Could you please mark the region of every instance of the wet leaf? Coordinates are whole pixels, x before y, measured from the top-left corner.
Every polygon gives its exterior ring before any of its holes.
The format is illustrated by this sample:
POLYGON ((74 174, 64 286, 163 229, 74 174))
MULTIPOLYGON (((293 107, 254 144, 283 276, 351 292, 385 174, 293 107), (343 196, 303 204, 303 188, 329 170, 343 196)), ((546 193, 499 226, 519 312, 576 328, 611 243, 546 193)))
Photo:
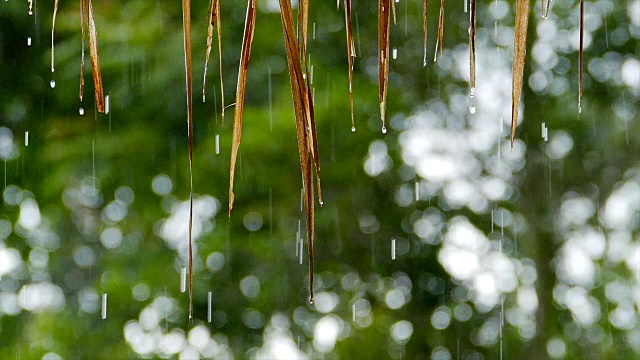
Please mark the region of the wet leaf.
POLYGON ((92 68, 92 72, 94 83, 95 94, 97 110, 101 113, 104 113, 104 98, 101 73, 97 39, 97 33, 94 18, 92 4, 93 1, 89 0, 88 5, 88 20, 89 42, 89 46, 92 68))
POLYGON ((219 66, 220 86, 221 92, 222 114, 222 122, 224 125, 224 112, 225 108, 224 103, 224 90, 222 74, 222 63, 221 38, 220 5, 219 0, 211 0, 208 19, 207 42, 206 55, 203 80, 203 91, 202 89, 203 102, 205 102, 206 96, 205 92, 206 90, 206 80, 208 65, 213 39, 214 26, 216 27, 218 40, 219 66))
POLYGON ((297 33, 300 52, 300 57, 305 60, 307 56, 307 48, 308 26, 308 0, 299 0, 298 13, 298 29, 297 33))
POLYGON ((192 65, 191 42, 191 4, 190 0, 182 0, 183 20, 184 48, 186 87, 187 115, 188 135, 189 157, 190 189, 189 233, 188 239, 189 243, 188 249, 189 255, 189 321, 193 319, 193 293, 192 289, 193 281, 193 254, 192 245, 193 211, 193 135, 192 80, 192 65))
POLYGON ((242 129, 242 120, 244 105, 244 99, 251 47, 255 27, 256 7, 255 0, 248 0, 247 9, 239 69, 236 96, 231 156, 230 169, 229 206, 229 218, 230 218, 234 200, 233 188, 235 168, 239 145, 240 145, 242 129))
POLYGON ((396 24, 396 11, 395 0, 390 0, 392 10, 393 22, 395 26, 396 24))
POLYGON ((517 3, 515 28, 513 64, 512 75, 512 113, 511 136, 511 147, 514 145, 519 103, 522 86, 526 52, 526 40, 528 23, 529 7, 529 0, 518 0, 517 3))
POLYGON ((389 8, 390 0, 378 0, 378 31, 379 45, 378 49, 379 65, 379 90, 380 110, 383 132, 386 131, 385 123, 386 109, 386 101, 388 81, 389 67, 389 8))
POLYGON ((81 51, 81 62, 80 81, 79 98, 82 103, 84 92, 84 83, 85 61, 85 30, 87 26, 86 13, 86 5, 85 0, 80 0, 80 6, 81 28, 81 36, 82 40, 81 51))
POLYGON ((443 44, 444 24, 444 0, 441 0, 440 5, 439 19, 437 33, 436 48, 436 52, 434 58, 434 63, 437 58, 437 54, 439 50, 441 57, 442 55, 443 44))
POLYGON ((424 0, 423 3, 423 42, 424 52, 423 63, 423 67, 426 67, 427 61, 427 18, 428 0, 424 0))
POLYGON ((55 28, 56 18, 59 2, 59 0, 55 0, 54 4, 54 8, 52 20, 51 41, 51 72, 53 73, 55 70, 55 64, 54 60, 55 56, 55 49, 54 38, 55 28))
POLYGON ((356 56, 356 52, 353 37, 351 17, 351 0, 344 0, 345 14, 346 35, 347 43, 348 60, 349 86, 350 104, 352 127, 352 131, 355 131, 354 109, 353 94, 353 63, 356 56))
POLYGON ((581 107, 583 84, 583 54, 584 32, 584 0, 580 0, 580 34, 579 57, 579 83, 578 106, 578 110, 580 114, 583 107, 581 107))
POLYGON ((476 48, 475 46, 476 24, 476 0, 471 0, 470 22, 469 33, 469 40, 470 62, 470 92, 472 97, 475 91, 476 83, 475 85, 476 75, 475 52, 476 48))
POLYGON ((307 221, 310 293, 309 300, 312 304, 314 300, 313 291, 313 248, 315 215, 313 185, 313 179, 312 158, 315 162, 320 204, 322 204, 320 192, 320 176, 319 159, 317 149, 317 141, 313 111, 313 103, 309 83, 308 73, 303 73, 303 63, 306 70, 306 64, 304 58, 301 59, 294 32, 293 17, 290 0, 280 0, 281 16, 291 84, 296 124, 298 145, 303 183, 303 192, 305 212, 307 221))
POLYGON ((548 18, 551 1, 552 0, 541 0, 541 14, 543 19, 547 19, 548 18))

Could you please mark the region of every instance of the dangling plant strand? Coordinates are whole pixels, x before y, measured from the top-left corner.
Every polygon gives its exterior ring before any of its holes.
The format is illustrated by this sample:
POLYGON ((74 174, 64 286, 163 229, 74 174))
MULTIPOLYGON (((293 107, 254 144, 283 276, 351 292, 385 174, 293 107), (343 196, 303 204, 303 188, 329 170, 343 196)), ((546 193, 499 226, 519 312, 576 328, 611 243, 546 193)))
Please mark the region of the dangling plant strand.
POLYGON ((189 313, 188 317, 190 322, 193 317, 193 257, 192 240, 193 218, 193 120, 192 97, 192 66, 191 43, 191 0, 182 0, 183 20, 184 49, 187 107, 188 142, 189 152, 190 195, 189 226, 188 244, 189 260, 189 313))
MULTIPOLYGON (((308 12, 309 0, 300 0, 298 10, 297 36, 300 52, 300 56, 306 65, 307 53, 307 48, 308 26, 308 12)), ((306 67, 305 70, 306 73, 306 67)))
POLYGON ((394 25, 396 25, 396 11, 395 0, 390 0, 392 10, 392 14, 393 20, 394 25))
POLYGON ((424 52, 423 63, 423 67, 426 67, 427 61, 427 18, 428 0, 424 0, 423 3, 423 42, 424 52))
POLYGON ((97 33, 94 18, 92 5, 92 1, 89 0, 88 5, 88 19, 89 41, 89 45, 92 68, 92 72, 94 84, 97 111, 104 114, 104 98, 100 66, 99 51, 98 53, 97 33))
POLYGON ((211 0, 208 19, 207 43, 203 82, 203 91, 202 89, 203 102, 205 102, 206 97, 205 93, 206 89, 206 80, 209 58, 213 40, 214 25, 216 27, 218 40, 219 64, 220 87, 221 91, 222 113, 222 122, 224 125, 224 112, 225 108, 224 103, 224 90, 222 74, 222 63, 221 40, 220 3, 219 5, 219 0, 211 0))
POLYGON ((512 111, 511 134, 511 146, 514 146, 516 128, 517 124, 518 109, 522 85, 523 76, 526 52, 526 41, 529 10, 529 0, 518 0, 517 4, 515 28, 514 43, 513 67, 512 72, 512 111))
POLYGON ((581 113, 582 109, 581 102, 582 98, 583 80, 583 55, 584 33, 584 0, 580 0, 580 33, 579 56, 579 83, 578 106, 578 112, 581 113))
POLYGON ((230 218, 234 200, 233 188, 236 160, 241 138, 242 128, 242 120, 244 105, 244 99, 251 47, 255 26, 256 9, 255 0, 248 0, 247 10, 245 24, 239 69, 236 96, 231 156, 230 169, 229 206, 229 218, 230 218))
POLYGON ((476 74, 475 53, 476 48, 475 44, 476 26, 476 0, 471 0, 470 22, 469 33, 469 40, 470 62, 470 93, 472 97, 474 95, 476 79, 476 74))
POLYGON ((81 49, 81 62, 80 81, 80 85, 79 94, 80 102, 82 102, 84 93, 84 84, 85 62, 85 38, 86 18, 86 7, 85 0, 80 0, 80 6, 81 28, 81 39, 82 37, 81 44, 82 42, 81 49))
POLYGON ((350 105, 352 125, 352 131, 355 131, 354 109, 353 92, 353 64, 356 53, 353 38, 352 26, 351 17, 351 0, 344 0, 345 15, 346 37, 347 41, 348 63, 349 85, 350 105))
POLYGON ((542 18, 546 20, 548 17, 551 1, 552 0, 541 0, 541 14, 542 18))
POLYGON ((379 0, 378 13, 378 33, 379 45, 378 49, 379 65, 379 90, 380 110, 382 125, 382 131, 386 132, 385 120, 386 112, 386 101, 388 81, 389 67, 389 6, 390 0, 379 0))
POLYGON ((439 19, 437 33, 436 48, 434 56, 434 62, 436 61, 437 57, 438 51, 440 52, 440 56, 442 56, 444 27, 444 0, 441 0, 440 5, 439 19))
MULTIPOLYGON (((313 118, 313 106, 308 85, 303 74, 299 49, 295 38, 290 0, 280 0, 281 16, 290 77, 296 122, 298 144, 303 183, 304 204, 307 222, 308 242, 310 303, 314 303, 313 288, 313 249, 315 214, 314 206, 312 158, 316 158, 316 166, 318 156, 315 141, 315 124, 313 118)), ((319 185, 319 166, 316 170, 319 185)))
POLYGON ((51 41, 51 72, 53 73, 55 70, 54 56, 55 50, 54 38, 55 28, 56 18, 59 2, 59 0, 55 0, 54 4, 54 8, 52 20, 51 41))

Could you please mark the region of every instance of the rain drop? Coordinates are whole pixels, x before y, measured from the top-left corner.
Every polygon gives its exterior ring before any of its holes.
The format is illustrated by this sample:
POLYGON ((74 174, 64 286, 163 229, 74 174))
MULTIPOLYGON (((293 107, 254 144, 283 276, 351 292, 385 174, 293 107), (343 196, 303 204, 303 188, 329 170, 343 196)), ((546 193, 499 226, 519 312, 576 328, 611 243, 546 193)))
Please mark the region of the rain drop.
POLYGON ((30 46, 31 46, 32 41, 31 37, 27 37, 27 45, 30 46))
POLYGON ((352 132, 355 132, 356 130, 355 126, 354 125, 351 129, 352 132))
POLYGON ((386 126, 383 126, 382 129, 382 133, 385 134, 386 134, 387 130, 386 126))
POLYGON ((475 114, 476 110, 476 106, 474 105, 470 105, 469 107, 469 111, 471 114, 475 114))
POLYGON ((55 80, 51 80, 50 82, 50 86, 51 88, 55 88, 56 84, 55 80))
POLYGON ((80 107, 79 110, 79 115, 82 116, 83 116, 85 112, 83 107, 80 107))

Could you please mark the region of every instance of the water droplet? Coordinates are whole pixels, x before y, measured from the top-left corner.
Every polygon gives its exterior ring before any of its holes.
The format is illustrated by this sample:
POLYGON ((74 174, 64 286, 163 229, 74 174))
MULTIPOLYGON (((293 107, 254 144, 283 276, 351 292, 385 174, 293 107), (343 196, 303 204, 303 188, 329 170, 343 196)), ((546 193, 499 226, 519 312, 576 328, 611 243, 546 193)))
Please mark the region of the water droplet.
POLYGON ((33 15, 33 11, 30 9, 28 12, 28 13, 30 16, 33 15))
POLYGON ((51 80, 50 82, 50 86, 51 88, 55 88, 56 84, 55 80, 51 80))
POLYGON ((581 114, 582 110, 582 108, 580 104, 578 108, 578 113, 581 114))
POLYGON ((356 130, 355 126, 354 125, 351 129, 352 132, 355 132, 356 130))
POLYGON ((313 305, 314 303, 314 298, 312 297, 310 297, 309 302, 310 305, 313 305))
POLYGON ((27 45, 30 46, 31 46, 32 41, 31 37, 27 37, 27 45))
POLYGON ((320 206, 322 207, 324 203, 323 201, 320 201, 320 206))
POLYGON ((387 130, 386 126, 383 126, 382 129, 382 133, 385 134, 386 134, 387 130))
POLYGON ((85 112, 84 108, 82 107, 80 107, 79 110, 79 115, 83 116, 85 112))
POLYGON ((470 105, 469 108, 469 110, 471 114, 475 114, 476 110, 476 106, 474 105, 470 105))
POLYGON ((475 91, 475 87, 471 87, 470 90, 470 97, 473 98, 474 96, 475 91))

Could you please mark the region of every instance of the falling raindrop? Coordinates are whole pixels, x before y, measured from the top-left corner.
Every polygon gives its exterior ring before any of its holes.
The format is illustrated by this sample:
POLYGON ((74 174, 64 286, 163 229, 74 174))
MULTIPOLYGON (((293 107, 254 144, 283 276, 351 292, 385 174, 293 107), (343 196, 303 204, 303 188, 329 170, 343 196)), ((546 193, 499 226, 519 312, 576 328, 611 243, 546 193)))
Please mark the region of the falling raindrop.
POLYGON ((82 116, 84 115, 85 111, 83 107, 80 107, 79 110, 79 115, 82 116))
POLYGON ((391 256, 392 260, 395 260, 396 258, 396 240, 397 239, 393 238, 391 244, 391 256))
POLYGON ((31 46, 32 41, 31 37, 27 37, 27 45, 30 46, 31 46))
POLYGON ((219 134, 216 134, 215 137, 215 151, 216 155, 220 153, 220 149, 219 138, 220 140, 219 134))
POLYGON ((105 114, 109 114, 110 112, 110 95, 107 95, 105 99, 105 114))
POLYGON ((106 319, 107 315, 107 294, 105 291, 102 296, 102 302, 101 313, 101 317, 103 320, 106 319))
POLYGON ((55 80, 51 80, 50 82, 50 86, 51 88, 55 88, 56 84, 55 80))
POLYGON ((470 104, 469 107, 469 111, 471 114, 475 114, 476 110, 476 108, 475 104, 470 104))
POLYGON ((393 48, 392 55, 392 57, 394 60, 397 59, 397 48, 393 48))
POLYGON ((186 291, 186 267, 182 267, 181 269, 180 280, 180 292, 183 293, 186 291))
POLYGON ((212 291, 209 291, 208 294, 208 307, 207 316, 207 320, 210 324, 212 321, 212 291))
POLYGON ((27 130, 25 133, 25 146, 28 146, 29 144, 29 133, 27 130))

